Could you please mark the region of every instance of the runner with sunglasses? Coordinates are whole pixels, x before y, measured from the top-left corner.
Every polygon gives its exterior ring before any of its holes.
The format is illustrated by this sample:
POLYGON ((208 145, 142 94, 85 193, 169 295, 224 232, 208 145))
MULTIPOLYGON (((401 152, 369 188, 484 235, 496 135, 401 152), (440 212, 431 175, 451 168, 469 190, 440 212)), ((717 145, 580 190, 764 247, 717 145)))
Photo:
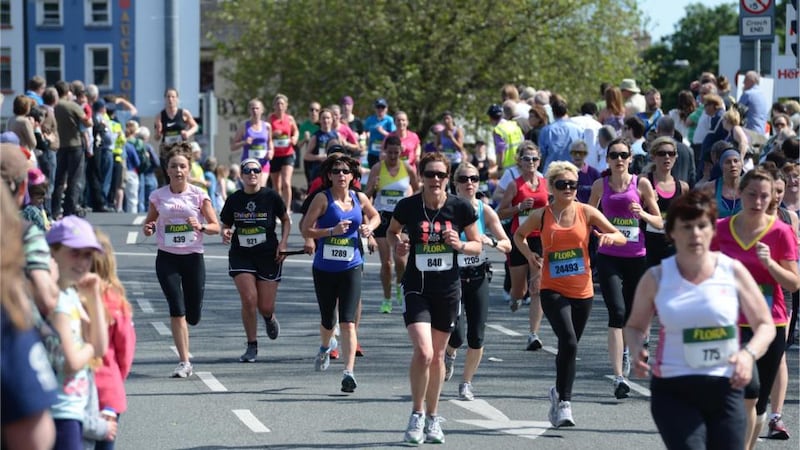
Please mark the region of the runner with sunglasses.
MULTIPOLYGON (((532 143, 526 146, 520 145, 517 150, 517 166, 519 170, 519 177, 509 184, 497 209, 500 219, 512 218, 511 229, 512 235, 528 219, 534 210, 546 206, 548 202, 548 192, 545 180, 537 171, 540 161, 540 153, 538 147, 532 143)), ((543 313, 541 307, 539 288, 541 273, 541 265, 531 264, 513 244, 508 259, 511 277, 511 297, 510 308, 513 313, 521 306, 526 293, 529 293, 531 300, 529 315, 530 332, 528 336, 526 349, 533 352, 542 348, 542 342, 538 335, 543 313)), ((533 229, 527 236, 528 247, 541 256, 540 229, 533 229)))
MULTIPOLYGON (((466 338, 468 345, 464 366, 463 377, 458 389, 460 399, 470 401, 474 399, 472 388, 472 379, 478 368, 482 357, 484 345, 484 330, 488 318, 489 300, 489 282, 491 278, 491 268, 484 248, 478 256, 460 255, 458 259, 459 273, 461 280, 461 302, 463 306, 454 330, 451 334, 445 354, 445 381, 449 381, 453 374, 457 348, 461 347, 466 338)), ((511 249, 511 243, 504 230, 496 213, 475 195, 479 192, 480 177, 478 169, 468 162, 462 162, 455 173, 457 195, 471 204, 478 215, 477 227, 483 246, 496 248, 503 253, 508 253, 511 249), (492 232, 493 238, 486 234, 487 230, 492 232)), ((461 239, 466 240, 465 234, 461 233, 461 239)))
POLYGON ((418 189, 418 182, 416 174, 408 163, 400 159, 403 148, 400 137, 391 134, 384 142, 384 151, 385 159, 374 165, 371 170, 366 191, 367 197, 374 198, 376 208, 380 214, 381 223, 374 233, 377 243, 381 265, 380 276, 384 296, 379 312, 387 314, 392 312, 392 262, 395 268, 396 296, 398 305, 402 305, 402 298, 400 284, 408 260, 395 252, 393 257, 391 248, 386 239, 386 232, 392 217, 395 207, 400 200, 409 196, 418 189))
MULTIPOLYGON (((653 186, 663 221, 666 221, 666 213, 672 201, 680 197, 684 193, 689 191, 689 185, 685 181, 677 180, 671 173, 678 157, 676 141, 670 137, 659 137, 652 142, 649 150, 651 158, 654 162, 652 169, 646 176, 653 186)), ((647 268, 660 264, 663 259, 675 254, 675 249, 667 237, 663 229, 658 229, 648 224, 645 231, 646 254, 647 268)))
POLYGON ((286 205, 276 191, 261 185, 263 167, 260 160, 251 158, 240 163, 244 187, 228 197, 221 211, 222 243, 231 245, 229 252, 229 274, 233 279, 240 296, 242 321, 247 340, 246 352, 239 357, 240 362, 255 362, 258 351, 258 312, 266 323, 267 336, 273 340, 278 337, 280 328, 274 313, 278 284, 281 280, 283 256, 281 252, 286 251, 291 225, 286 205), (281 240, 276 237, 276 218, 281 220, 281 240))
POLYGON ((603 212, 612 224, 625 235, 627 241, 624 246, 602 247, 598 250, 597 261, 601 290, 609 314, 608 345, 609 357, 614 374, 614 394, 617 399, 627 398, 631 388, 626 380, 630 372, 630 361, 628 349, 624 345, 622 330, 630 313, 636 287, 646 268, 646 252, 644 238, 641 228, 642 221, 656 229, 663 229, 663 222, 652 186, 647 178, 630 174, 631 152, 630 146, 624 139, 618 138, 610 142, 606 157, 609 167, 602 178, 594 182, 588 204, 596 207, 600 203, 603 212))
POLYGON ((423 442, 444 443, 444 436, 441 427, 441 417, 437 414, 441 388, 444 378, 444 358, 445 348, 458 316, 461 300, 461 287, 456 259, 462 254, 478 256, 483 248, 476 223, 477 215, 473 207, 464 200, 445 192, 449 176, 449 160, 441 153, 435 152, 423 155, 419 165, 423 180, 422 192, 401 200, 396 206, 387 234, 388 243, 401 256, 409 255, 403 282, 405 310, 403 318, 414 350, 409 371, 412 401, 412 412, 404 438, 406 442, 419 444, 423 442), (400 237, 405 225, 409 238, 400 237), (462 241, 458 235, 464 231, 467 241, 462 241))
POLYGON ((353 393, 357 386, 353 371, 357 346, 356 315, 361 293, 362 267, 363 257, 359 244, 360 236, 369 236, 380 223, 379 215, 365 194, 350 189, 353 178, 358 171, 359 161, 339 153, 333 153, 325 160, 320 169, 325 189, 315 195, 301 225, 302 234, 305 239, 316 239, 316 245, 313 264, 314 285, 321 316, 320 331, 321 345, 315 361, 315 370, 324 372, 330 365, 330 351, 338 346, 334 337, 335 313, 338 305, 338 321, 341 332, 343 358, 345 367, 341 383, 341 391, 353 393))
POLYGON ((588 247, 591 234, 597 237, 600 248, 625 245, 626 240, 623 234, 613 226, 603 214, 594 207, 576 201, 579 169, 571 163, 563 161, 554 161, 548 167, 547 178, 553 197, 553 203, 532 213, 527 221, 518 228, 514 236, 518 251, 529 261, 530 265, 542 267, 541 296, 542 308, 558 340, 558 352, 556 356, 556 385, 550 389, 550 401, 549 420, 554 427, 575 426, 571 408, 571 397, 576 371, 577 346, 590 315, 594 295, 588 247), (533 230, 541 230, 542 255, 531 251, 526 237, 533 230), (592 231, 593 226, 602 232, 592 231))

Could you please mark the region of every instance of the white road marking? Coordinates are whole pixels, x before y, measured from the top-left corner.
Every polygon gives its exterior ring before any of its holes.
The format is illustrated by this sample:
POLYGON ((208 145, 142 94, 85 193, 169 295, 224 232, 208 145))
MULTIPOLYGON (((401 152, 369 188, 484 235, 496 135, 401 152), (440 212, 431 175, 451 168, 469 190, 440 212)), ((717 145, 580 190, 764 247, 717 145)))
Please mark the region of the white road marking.
MULTIPOLYGON (((174 346, 170 346, 170 348, 176 356, 180 356, 176 347, 173 345, 174 346)), ((193 358, 193 355, 190 353, 188 354, 189 358, 193 358)))
POLYGON ((211 391, 216 392, 226 392, 229 390, 223 385, 215 378, 211 372, 196 372, 195 374, 208 386, 211 391))
POLYGON ((133 225, 139 225, 143 224, 146 217, 145 215, 142 215, 135 217, 133 221, 133 225))
POLYGON ((151 324, 161 336, 167 336, 171 335, 171 332, 169 328, 162 322, 151 322, 151 324))
POLYGON ((240 409, 231 411, 237 416, 237 418, 241 421, 252 431, 256 433, 268 433, 272 431, 268 428, 256 418, 250 410, 246 409, 240 409))
MULTIPOLYGON (((557 349, 551 346, 543 346, 542 349, 543 350, 554 355, 557 355, 558 352, 557 349)), ((582 358, 576 357, 576 361, 580 361, 581 359, 582 358)))
POLYGON ((126 244, 136 244, 137 239, 138 235, 138 232, 134 231, 130 231, 127 235, 126 244))
POLYGON ((155 313, 154 309, 149 301, 145 299, 141 298, 136 298, 136 301, 143 313, 155 313))
POLYGON ((515 337, 522 336, 524 336, 522 334, 505 327, 501 325, 495 324, 487 324, 486 326, 509 336, 515 337))
POLYGON ((502 412, 484 400, 478 399, 473 401, 450 400, 450 402, 485 418, 481 420, 464 420, 458 419, 457 421, 462 423, 479 427, 494 431, 513 435, 533 440, 548 430, 551 426, 550 422, 538 421, 519 421, 511 420, 502 412))
MULTIPOLYGON (((631 380, 627 380, 630 386, 631 390, 635 391, 642 395, 646 397, 651 397, 651 392, 649 389, 639 385, 631 380)), ((615 379, 615 375, 606 375, 606 379, 607 378, 613 381, 615 379)))

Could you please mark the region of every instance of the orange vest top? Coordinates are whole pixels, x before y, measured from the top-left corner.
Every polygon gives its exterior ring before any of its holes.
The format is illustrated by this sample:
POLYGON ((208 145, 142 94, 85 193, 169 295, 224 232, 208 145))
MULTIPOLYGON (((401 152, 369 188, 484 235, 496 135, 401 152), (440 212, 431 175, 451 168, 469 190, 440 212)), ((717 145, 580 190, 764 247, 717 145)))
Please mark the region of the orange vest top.
POLYGON ((594 296, 588 248, 589 236, 590 231, 582 204, 577 201, 574 205, 576 209, 575 219, 573 225, 569 227, 562 227, 556 223, 551 205, 543 211, 541 236, 544 259, 541 283, 541 289, 547 289, 555 291, 565 297, 576 299, 590 299, 594 296))

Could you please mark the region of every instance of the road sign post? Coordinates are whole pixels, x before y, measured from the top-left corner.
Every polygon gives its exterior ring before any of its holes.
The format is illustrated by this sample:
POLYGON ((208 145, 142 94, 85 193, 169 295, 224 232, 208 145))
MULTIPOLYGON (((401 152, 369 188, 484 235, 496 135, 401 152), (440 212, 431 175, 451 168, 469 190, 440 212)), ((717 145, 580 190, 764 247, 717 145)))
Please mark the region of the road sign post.
MULTIPOLYGON (((741 61, 748 61, 751 57, 754 62, 752 68, 762 75, 762 63, 761 46, 762 42, 773 42, 775 35, 774 25, 775 21, 775 5, 774 0, 740 0, 740 19, 739 36, 742 43, 742 56, 741 61), (754 54, 750 54, 749 49, 753 46, 754 54)), ((771 73, 771 60, 764 67, 763 73, 771 73)))

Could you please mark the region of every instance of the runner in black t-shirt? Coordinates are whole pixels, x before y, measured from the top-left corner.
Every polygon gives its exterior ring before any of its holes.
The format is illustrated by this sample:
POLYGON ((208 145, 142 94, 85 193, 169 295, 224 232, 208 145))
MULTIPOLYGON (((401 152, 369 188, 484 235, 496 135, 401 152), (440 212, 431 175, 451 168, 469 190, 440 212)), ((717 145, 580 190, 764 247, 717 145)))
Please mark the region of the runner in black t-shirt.
POLYGON ((410 379, 413 407, 405 437, 406 442, 415 443, 427 442, 444 443, 444 437, 437 412, 439 397, 444 376, 444 354, 446 345, 457 318, 461 296, 459 274, 455 256, 457 252, 478 256, 483 248, 476 224, 477 216, 472 206, 460 198, 445 193, 450 171, 448 160, 440 153, 424 154, 419 166, 423 179, 423 192, 400 200, 396 206, 387 234, 388 243, 401 256, 409 255, 403 282, 405 306, 404 319, 414 350, 410 371, 410 379), (401 241, 401 233, 405 225, 409 239, 401 241), (461 241, 459 235, 463 230, 468 241, 461 241))
POLYGON ((244 160, 241 164, 241 171, 244 185, 243 189, 232 194, 226 201, 221 213, 223 243, 232 245, 229 254, 229 275, 233 278, 242 302, 242 319, 247 339, 247 349, 240 358, 240 362, 255 362, 257 354, 257 310, 261 313, 266 324, 268 338, 275 340, 278 336, 280 327, 274 313, 277 288, 281 278, 283 256, 279 252, 286 251, 291 225, 286 206, 278 193, 271 189, 260 186, 261 163, 253 158, 244 160), (281 238, 279 242, 275 232, 277 217, 281 222, 281 238))

